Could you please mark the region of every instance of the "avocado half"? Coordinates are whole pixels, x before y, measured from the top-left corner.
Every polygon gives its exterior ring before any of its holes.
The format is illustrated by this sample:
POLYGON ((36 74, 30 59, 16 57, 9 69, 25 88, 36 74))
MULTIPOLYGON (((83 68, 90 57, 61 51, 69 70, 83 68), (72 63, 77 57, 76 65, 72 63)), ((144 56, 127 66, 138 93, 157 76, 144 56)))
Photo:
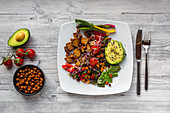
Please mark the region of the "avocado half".
POLYGON ((115 65, 113 64, 118 64, 124 60, 126 55, 125 50, 121 42, 119 42, 115 40, 111 40, 108 44, 106 48, 105 46, 105 55, 106 59, 108 62, 109 63, 115 65))
POLYGON ((30 36, 30 31, 29 30, 25 28, 22 28, 18 30, 9 38, 8 43, 9 46, 16 47, 23 45, 29 40, 30 36))

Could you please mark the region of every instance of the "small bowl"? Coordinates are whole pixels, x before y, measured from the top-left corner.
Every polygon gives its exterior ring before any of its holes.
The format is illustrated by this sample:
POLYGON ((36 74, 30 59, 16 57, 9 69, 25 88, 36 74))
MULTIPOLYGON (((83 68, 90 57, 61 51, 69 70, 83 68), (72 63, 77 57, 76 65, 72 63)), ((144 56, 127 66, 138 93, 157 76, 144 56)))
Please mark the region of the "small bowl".
POLYGON ((16 90, 21 94, 27 96, 31 96, 37 94, 43 87, 45 82, 45 78, 42 70, 38 67, 34 65, 26 65, 19 67, 15 72, 13 78, 13 83, 16 90), (19 71, 20 70, 25 68, 26 67, 34 67, 40 70, 40 71, 42 75, 43 80, 41 88, 37 91, 36 91, 33 93, 27 93, 20 91, 16 85, 17 81, 16 80, 17 74, 19 71))

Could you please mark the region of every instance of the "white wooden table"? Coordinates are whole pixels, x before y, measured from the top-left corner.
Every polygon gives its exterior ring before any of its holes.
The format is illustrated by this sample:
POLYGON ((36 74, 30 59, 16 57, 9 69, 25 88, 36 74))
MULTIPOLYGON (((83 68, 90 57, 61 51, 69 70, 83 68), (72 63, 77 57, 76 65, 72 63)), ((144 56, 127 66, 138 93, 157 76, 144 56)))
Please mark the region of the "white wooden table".
POLYGON ((170 113, 170 33, 170 1, 166 0, 41 0, 0 0, 0 57, 4 56, 13 49, 7 45, 7 42, 12 33, 18 29, 24 27, 29 29, 31 33, 31 38, 24 48, 33 48, 38 53, 34 60, 30 61, 30 59, 25 59, 25 64, 37 64, 40 59, 41 61, 40 65, 46 76, 46 82, 45 86, 41 92, 34 96, 29 97, 25 97, 18 93, 14 88, 12 80, 13 80, 13 74, 18 67, 14 66, 9 70, 4 66, 0 66, 0 113, 53 113, 55 112, 60 113, 64 112, 77 113, 119 113, 170 113), (57 68, 57 52, 59 31, 62 24, 70 21, 74 21, 75 18, 86 19, 106 19, 125 22, 129 24, 132 35, 134 47, 135 47, 135 41, 137 29, 141 27, 146 30, 151 31, 152 44, 149 53, 149 89, 147 93, 144 89, 144 62, 145 58, 143 53, 142 61, 141 92, 140 96, 136 96, 136 63, 134 58, 134 67, 132 84, 130 90, 127 92, 119 94, 106 96, 86 96, 67 93, 61 90, 58 77, 57 68))

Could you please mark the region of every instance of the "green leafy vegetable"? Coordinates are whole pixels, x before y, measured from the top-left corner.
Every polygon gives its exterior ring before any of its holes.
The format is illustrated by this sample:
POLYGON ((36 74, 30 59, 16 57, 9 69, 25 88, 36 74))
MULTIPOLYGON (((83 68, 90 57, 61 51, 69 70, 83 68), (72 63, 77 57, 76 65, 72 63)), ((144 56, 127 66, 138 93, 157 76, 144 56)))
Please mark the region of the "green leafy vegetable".
POLYGON ((120 69, 121 69, 119 65, 115 66, 110 66, 110 67, 106 72, 102 72, 102 73, 97 82, 98 82, 98 86, 100 87, 106 84, 104 83, 107 82, 112 83, 112 78, 119 76, 118 75, 118 71, 120 71, 120 69), (109 74, 112 74, 112 77, 109 77, 109 74))
POLYGON ((108 74, 112 74, 116 72, 120 71, 121 67, 118 65, 116 66, 110 66, 110 67, 107 71, 108 74))

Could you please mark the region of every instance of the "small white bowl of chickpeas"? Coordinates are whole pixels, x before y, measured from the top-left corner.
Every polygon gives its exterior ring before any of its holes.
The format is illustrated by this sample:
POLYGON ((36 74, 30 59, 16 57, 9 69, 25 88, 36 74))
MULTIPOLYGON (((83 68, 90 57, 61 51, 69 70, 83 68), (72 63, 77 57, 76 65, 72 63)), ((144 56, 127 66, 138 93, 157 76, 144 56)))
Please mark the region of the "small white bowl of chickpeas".
POLYGON ((34 95, 38 93, 43 87, 44 86, 45 78, 43 73, 41 69, 38 67, 34 65, 25 65, 17 69, 14 75, 13 80, 14 86, 17 91, 22 94, 28 96, 34 95))

